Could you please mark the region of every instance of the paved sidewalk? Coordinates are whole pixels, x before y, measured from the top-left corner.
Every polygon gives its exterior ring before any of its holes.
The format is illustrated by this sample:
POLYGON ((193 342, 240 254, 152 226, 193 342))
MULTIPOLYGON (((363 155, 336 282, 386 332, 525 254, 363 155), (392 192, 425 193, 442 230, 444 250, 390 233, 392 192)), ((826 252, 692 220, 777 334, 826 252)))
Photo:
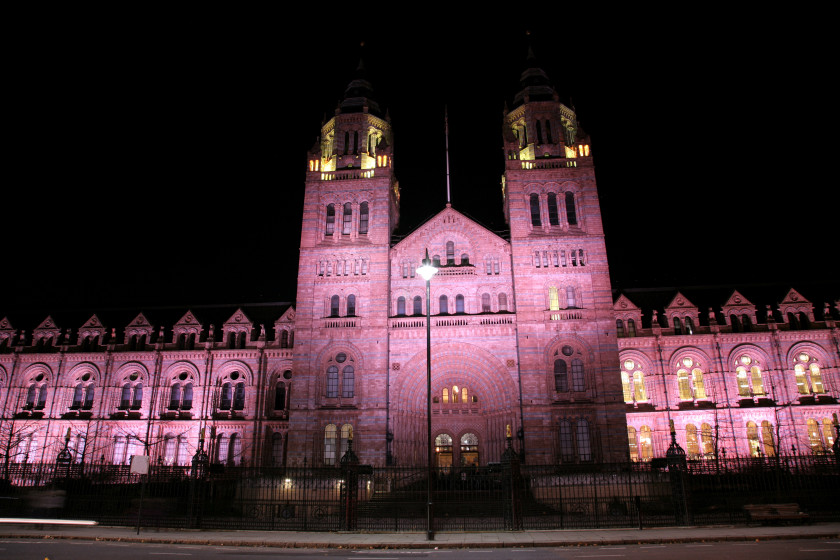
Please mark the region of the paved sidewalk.
POLYGON ((653 543, 761 540, 811 538, 840 538, 840 523, 828 523, 788 526, 706 526, 633 529, 554 530, 510 532, 446 532, 436 534, 433 541, 427 541, 425 533, 354 533, 340 532, 326 533, 283 531, 215 531, 156 529, 141 528, 138 536, 136 528, 99 526, 87 527, 70 527, 54 525, 28 525, 0 523, 0 538, 22 538, 79 539, 142 542, 297 548, 454 548, 551 547, 653 543))

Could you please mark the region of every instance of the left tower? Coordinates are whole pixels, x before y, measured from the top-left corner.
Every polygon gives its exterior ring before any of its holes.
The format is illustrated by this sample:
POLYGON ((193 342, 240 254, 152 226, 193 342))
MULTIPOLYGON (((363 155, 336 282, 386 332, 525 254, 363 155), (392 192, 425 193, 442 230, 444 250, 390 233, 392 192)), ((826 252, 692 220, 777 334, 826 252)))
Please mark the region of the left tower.
POLYGON ((392 134, 389 118, 373 97, 373 90, 361 61, 334 114, 322 127, 316 143, 308 153, 296 298, 296 331, 293 388, 291 394, 288 463, 292 465, 336 465, 352 437, 354 450, 364 462, 381 463, 385 455, 387 416, 388 281, 390 236, 399 221, 399 187, 394 175, 392 134))

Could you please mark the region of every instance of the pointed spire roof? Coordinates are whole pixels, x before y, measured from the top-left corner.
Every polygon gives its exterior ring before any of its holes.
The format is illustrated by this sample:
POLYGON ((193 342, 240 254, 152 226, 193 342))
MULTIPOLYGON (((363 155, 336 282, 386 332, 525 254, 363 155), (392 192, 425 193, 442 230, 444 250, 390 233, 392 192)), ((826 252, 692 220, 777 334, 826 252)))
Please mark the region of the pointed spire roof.
POLYGON ((367 73, 363 59, 360 54, 359 63, 352 79, 346 88, 344 93, 344 97, 338 106, 341 113, 348 113, 363 112, 366 106, 369 113, 382 117, 380 105, 373 98, 373 87, 367 77, 367 73))
POLYGON ((526 67, 520 77, 520 84, 522 88, 516 95, 514 99, 514 108, 527 101, 549 101, 558 99, 556 92, 544 70, 540 67, 529 41, 528 51, 526 59, 526 67))

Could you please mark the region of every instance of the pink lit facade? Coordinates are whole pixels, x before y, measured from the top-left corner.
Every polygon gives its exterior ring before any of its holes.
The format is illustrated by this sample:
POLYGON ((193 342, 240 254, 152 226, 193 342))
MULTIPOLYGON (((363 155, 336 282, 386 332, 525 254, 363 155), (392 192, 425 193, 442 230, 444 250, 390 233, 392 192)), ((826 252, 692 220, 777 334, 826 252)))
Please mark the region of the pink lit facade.
POLYGON ((201 445, 213 462, 254 465, 335 466, 350 443, 363 464, 424 465, 426 460, 426 285, 416 272, 427 250, 439 272, 431 280, 432 437, 438 466, 483 465, 499 461, 509 442, 529 463, 614 462, 662 457, 670 441, 670 420, 682 447, 693 457, 822 452, 833 443, 832 418, 838 412, 840 336, 827 304, 820 310, 793 290, 767 315, 736 291, 710 318, 680 293, 660 313, 639 309, 632 293, 613 298, 590 144, 572 109, 562 104, 541 69, 531 66, 522 75, 522 88, 503 121, 505 165, 501 201, 510 232, 502 238, 448 204, 402 239, 392 237, 401 213, 390 120, 371 96, 372 86, 362 77, 355 79, 308 155, 295 303, 185 310, 170 318, 163 312, 93 314, 78 321, 53 315, 32 326, 16 324, 14 317, 0 318, 0 449, 4 463, 53 462, 66 443, 77 462, 126 463, 133 454, 147 454, 157 463, 187 465, 201 445))

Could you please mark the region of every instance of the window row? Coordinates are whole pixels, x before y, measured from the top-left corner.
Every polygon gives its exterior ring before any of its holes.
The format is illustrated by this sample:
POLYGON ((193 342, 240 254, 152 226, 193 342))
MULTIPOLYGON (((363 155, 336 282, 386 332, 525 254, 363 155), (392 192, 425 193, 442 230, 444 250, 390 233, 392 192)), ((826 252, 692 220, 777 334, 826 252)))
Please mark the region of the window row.
POLYGON ((577 290, 572 286, 567 286, 562 290, 556 286, 549 286, 548 291, 548 309, 551 311, 559 310, 562 308, 567 309, 575 309, 579 307, 579 304, 577 296, 577 290), (561 292, 563 296, 563 305, 561 306, 561 292))
MULTIPOLYGON (((768 396, 763 372, 759 362, 747 354, 743 354, 738 357, 735 369, 735 379, 738 390, 738 396, 748 398, 768 396)), ((706 399, 708 396, 704 380, 704 372, 699 362, 690 357, 685 357, 681 361, 676 373, 677 379, 678 398, 683 401, 706 399)), ((798 355, 793 374, 799 395, 824 394, 825 390, 819 363, 805 351, 798 355)), ((625 403, 645 402, 649 399, 645 384, 645 376, 641 364, 632 359, 627 359, 622 362, 621 375, 625 403)))
POLYGON ((338 317, 343 316, 352 317, 356 316, 357 310, 357 300, 355 294, 350 294, 342 299, 339 295, 335 294, 329 298, 329 306, 324 316, 331 317, 338 317))
POLYGON ((337 276, 356 276, 368 274, 368 259, 364 258, 356 258, 352 259, 322 260, 316 264, 316 275, 324 277, 337 276))
MULTIPOLYGON (((534 227, 541 227, 547 216, 547 224, 550 226, 560 226, 561 206, 558 200, 558 195, 552 192, 548 192, 544 199, 539 194, 533 193, 529 195, 529 201, 531 224, 534 227)), ((577 225, 577 216, 575 200, 575 196, 573 192, 569 191, 562 196, 563 204, 565 208, 566 223, 571 226, 577 225)))
MULTIPOLYGON (((466 301, 463 294, 457 294, 453 302, 448 295, 441 295, 437 301, 437 308, 430 311, 433 315, 458 314, 464 314, 469 312, 465 305, 466 301)), ((500 293, 494 298, 487 292, 481 294, 478 302, 480 313, 503 312, 509 312, 508 297, 506 293, 500 293)), ((396 299, 395 316, 405 316, 409 315, 416 316, 425 315, 424 302, 422 296, 416 296, 410 299, 401 296, 396 299), (411 313, 407 313, 410 307, 411 313)))
POLYGON ((618 338, 631 337, 631 338, 636 336, 636 325, 634 319, 627 319, 626 324, 626 330, 625 327, 625 321, 620 318, 616 320, 616 329, 618 338))
POLYGON ((465 404, 470 404, 477 403, 478 399, 466 386, 460 387, 457 385, 453 385, 442 388, 439 395, 433 396, 433 402, 441 404, 450 404, 454 405, 465 404))
POLYGON ((584 255, 583 249, 573 249, 568 251, 564 250, 552 250, 534 251, 534 256, 533 260, 535 268, 566 267, 570 265, 571 267, 585 266, 584 255))
MULTIPOLYGON (((338 231, 343 235, 350 235, 354 222, 353 204, 348 202, 338 207, 341 216, 337 216, 337 209, 336 204, 328 204, 326 208, 325 229, 325 234, 330 236, 338 231)), ((359 207, 355 220, 357 233, 361 235, 367 235, 369 227, 369 206, 367 202, 362 202, 359 207)))

